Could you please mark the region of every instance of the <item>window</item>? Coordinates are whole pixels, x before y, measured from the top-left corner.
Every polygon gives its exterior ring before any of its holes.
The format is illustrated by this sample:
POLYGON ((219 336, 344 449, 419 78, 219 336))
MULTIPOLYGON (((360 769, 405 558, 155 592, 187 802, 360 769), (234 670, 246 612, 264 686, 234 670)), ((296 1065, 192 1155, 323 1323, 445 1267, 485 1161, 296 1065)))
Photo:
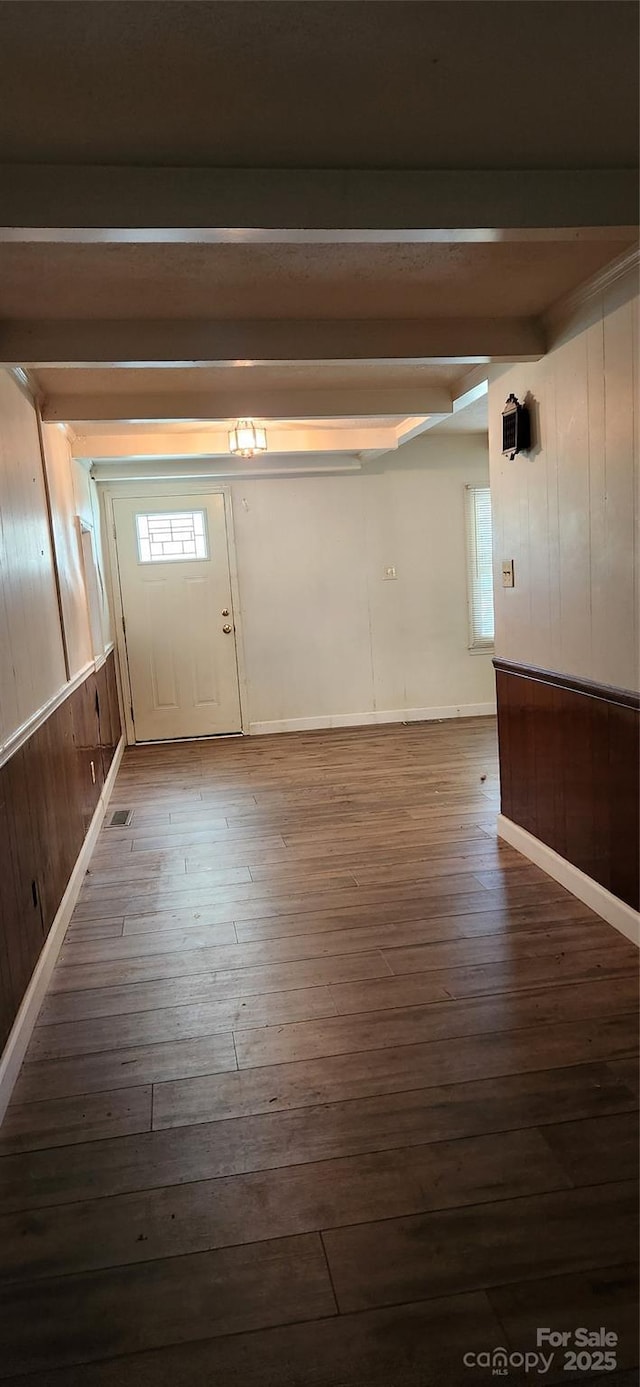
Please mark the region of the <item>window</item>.
POLYGON ((172 513, 166 512, 136 515, 136 525, 138 556, 140 563, 200 560, 209 558, 204 510, 172 513))
POLYGON ((490 490, 488 486, 467 486, 466 491, 466 525, 469 620, 469 649, 479 651, 491 649, 494 643, 494 617, 492 563, 492 532, 490 490))

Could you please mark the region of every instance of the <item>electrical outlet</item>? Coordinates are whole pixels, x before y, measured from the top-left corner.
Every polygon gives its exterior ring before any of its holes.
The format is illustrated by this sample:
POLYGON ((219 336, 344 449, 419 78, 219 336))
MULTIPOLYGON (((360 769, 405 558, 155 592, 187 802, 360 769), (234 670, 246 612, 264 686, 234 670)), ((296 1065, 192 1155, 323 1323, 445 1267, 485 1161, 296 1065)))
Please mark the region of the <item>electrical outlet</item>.
POLYGON ((383 577, 384 580, 397 580, 397 571, 394 565, 385 567, 383 577))
POLYGON ((514 569, 514 561, 512 560, 502 561, 502 584, 504 588, 513 588, 515 584, 514 569))

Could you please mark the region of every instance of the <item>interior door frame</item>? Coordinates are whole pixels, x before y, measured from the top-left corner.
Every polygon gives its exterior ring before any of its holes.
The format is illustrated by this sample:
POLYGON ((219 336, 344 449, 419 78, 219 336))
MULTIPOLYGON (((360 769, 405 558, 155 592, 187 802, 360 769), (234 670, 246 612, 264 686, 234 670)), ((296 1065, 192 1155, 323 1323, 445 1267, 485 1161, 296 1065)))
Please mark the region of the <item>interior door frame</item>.
POLYGON ((246 669, 242 631, 242 620, 233 517, 232 498, 229 485, 213 484, 194 478, 187 481, 142 481, 98 483, 106 539, 107 581, 115 629, 114 637, 117 651, 123 698, 126 745, 138 745, 132 713, 133 704, 125 636, 124 613, 118 561, 114 501, 125 499, 147 504, 154 500, 200 495, 222 495, 223 500, 234 623, 241 724, 241 734, 248 735, 249 726, 246 669))

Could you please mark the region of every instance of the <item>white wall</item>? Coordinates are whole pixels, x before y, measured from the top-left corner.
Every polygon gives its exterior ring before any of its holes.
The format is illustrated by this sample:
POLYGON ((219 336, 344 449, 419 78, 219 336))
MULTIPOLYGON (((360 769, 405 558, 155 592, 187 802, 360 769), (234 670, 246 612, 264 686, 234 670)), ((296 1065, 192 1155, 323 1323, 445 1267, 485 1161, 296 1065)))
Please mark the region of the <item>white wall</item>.
POLYGON ((558 326, 553 348, 540 363, 518 365, 495 373, 489 391, 491 480, 494 524, 496 655, 623 688, 638 689, 638 368, 638 313, 637 276, 626 278, 595 298, 573 320, 558 326), (501 412, 510 391, 521 400, 529 393, 533 397, 535 436, 531 454, 511 461, 501 456, 501 412), (515 589, 501 588, 500 561, 511 558, 515 560, 515 589))
POLYGON ((76 674, 103 651, 110 640, 110 620, 103 575, 100 513, 96 487, 87 465, 73 458, 66 431, 57 424, 47 423, 41 425, 45 468, 48 483, 53 533, 70 678, 76 674), (94 590, 97 594, 93 623, 89 614, 94 590), (91 542, 83 546, 82 528, 90 530, 91 542), (94 573, 87 573, 87 562, 94 573))
POLYGON ((66 682, 65 666, 37 420, 33 406, 9 372, 0 371, 0 745, 6 742, 66 682))
POLYGON ((70 460, 69 446, 65 433, 56 425, 44 425, 42 430, 46 473, 48 482, 55 551, 59 579, 64 631, 71 678, 85 667, 92 656, 92 648, 85 589, 78 510, 74 490, 74 468, 70 460))
POLYGON ((33 720, 46 715, 49 705, 63 693, 70 679, 81 672, 93 658, 88 619, 86 587, 79 541, 78 517, 87 505, 92 516, 96 488, 86 470, 72 460, 66 437, 56 425, 43 425, 41 436, 35 404, 9 371, 0 370, 0 759, 14 751, 20 736, 33 729, 33 720))
MULTIPOLYGON (((99 604, 99 622, 101 629, 101 641, 105 648, 109 646, 112 639, 110 611, 106 592, 101 513, 97 486, 90 474, 89 465, 72 457, 70 448, 67 443, 69 462, 71 474, 75 514, 83 524, 91 528, 93 552, 97 583, 99 604)), ((45 429, 56 426, 44 425, 45 429)))
POLYGON ((464 485, 488 481, 487 441, 481 435, 441 437, 426 435, 358 473, 235 481, 232 490, 248 699, 248 719, 254 730, 276 730, 281 722, 326 726, 333 718, 435 713, 439 710, 489 711, 495 697, 491 656, 468 653, 464 512, 464 485), (385 581, 384 568, 395 564, 398 580, 385 581))

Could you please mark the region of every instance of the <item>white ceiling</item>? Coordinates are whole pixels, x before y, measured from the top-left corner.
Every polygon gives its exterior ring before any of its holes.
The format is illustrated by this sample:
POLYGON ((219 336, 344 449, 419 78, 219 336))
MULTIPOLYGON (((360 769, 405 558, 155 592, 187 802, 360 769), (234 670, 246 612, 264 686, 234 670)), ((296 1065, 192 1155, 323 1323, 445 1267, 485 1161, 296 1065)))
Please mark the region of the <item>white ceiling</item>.
POLYGON ((486 394, 448 417, 443 418, 434 427, 434 431, 438 433, 459 433, 463 434, 488 433, 488 398, 486 394))
POLYGON ((498 242, 493 244, 209 245, 84 245, 0 244, 0 317, 14 319, 194 319, 239 320, 274 319, 402 319, 473 317, 525 317, 538 315, 629 247, 633 234, 615 240, 593 241, 498 242))
POLYGON ((636 237, 630 170, 637 159, 637 6, 625 0, 348 0, 123 0, 0 2, 3 99, 0 111, 0 362, 27 370, 47 420, 69 423, 79 456, 123 457, 159 448, 196 454, 222 449, 230 419, 262 417, 283 452, 345 452, 367 457, 395 449, 419 433, 486 431, 486 400, 453 404, 497 362, 535 360, 545 353, 547 310, 626 253, 636 237))
POLYGON ((338 454, 363 460, 393 452, 422 432, 437 430, 447 412, 449 432, 480 432, 487 427, 481 403, 453 411, 453 399, 467 388, 467 374, 461 377, 457 366, 426 363, 416 366, 374 362, 338 363, 281 363, 267 365, 111 369, 43 368, 29 373, 45 418, 67 423, 75 456, 105 466, 158 458, 229 458, 228 435, 240 413, 266 425, 270 458, 310 455, 327 462, 338 454), (243 386, 237 414, 205 409, 206 401, 229 403, 230 381, 236 390, 239 377, 243 386), (252 406, 269 399, 290 401, 296 411, 267 413, 252 406), (191 401, 205 402, 192 419, 187 412, 191 401), (314 405, 321 400, 326 404, 320 414, 314 413, 314 405), (438 412, 425 406, 429 398, 436 400, 438 412), (383 412, 385 400, 393 406, 383 412))
POLYGON ((0 114, 0 161, 118 165, 380 169, 473 168, 586 169, 633 166, 637 149, 637 6, 624 0, 570 0, 455 3, 437 0, 320 0, 175 3, 122 0, 118 4, 32 0, 0 6, 3 99, 0 114))
POLYGON ((449 364, 363 361, 337 361, 318 360, 263 363, 240 363, 186 367, 144 368, 108 368, 40 367, 35 373, 45 399, 61 393, 80 396, 84 394, 107 397, 115 390, 121 395, 151 394, 155 391, 170 392, 178 388, 188 393, 199 391, 214 394, 228 390, 232 376, 237 386, 240 377, 243 388, 258 393, 293 389, 306 392, 315 389, 330 391, 345 389, 360 390, 416 389, 433 386, 448 386, 456 370, 449 364))

